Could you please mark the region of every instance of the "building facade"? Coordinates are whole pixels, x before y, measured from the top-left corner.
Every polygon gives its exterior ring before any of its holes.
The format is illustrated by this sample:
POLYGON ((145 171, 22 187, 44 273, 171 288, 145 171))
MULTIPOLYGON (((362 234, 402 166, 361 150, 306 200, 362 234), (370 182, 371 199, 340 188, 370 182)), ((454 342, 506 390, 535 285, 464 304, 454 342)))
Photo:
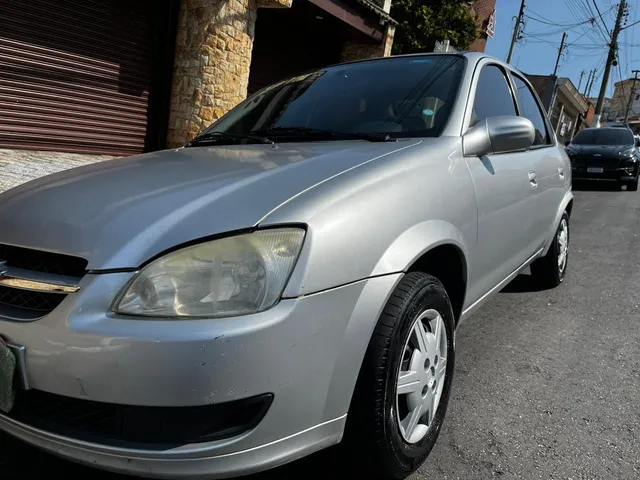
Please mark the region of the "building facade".
POLYGON ((578 131, 589 126, 588 118, 590 114, 589 101, 577 89, 569 78, 559 77, 548 75, 526 75, 540 98, 558 138, 562 142, 570 141, 578 131))
POLYGON ((608 118, 611 121, 623 121, 629 106, 629 119, 633 120, 637 120, 640 113, 640 79, 636 80, 632 78, 615 83, 613 96, 611 100, 610 112, 608 118))
POLYGON ((472 14, 476 17, 479 29, 478 37, 471 45, 469 49, 470 51, 485 52, 486 46, 488 39, 493 37, 495 31, 496 13, 496 0, 475 0, 469 2, 472 14))
POLYGON ((390 55, 396 23, 389 15, 391 0, 66 0, 54 1, 4 0, 2 4, 2 21, 0 31, 0 164, 22 158, 37 161, 72 164, 140 153, 184 144, 254 91, 280 78, 341 61, 390 55))
MULTIPOLYGON (((611 111, 611 107, 612 99, 610 98, 605 97, 603 101, 602 111, 601 113, 601 117, 603 121, 607 121, 611 115, 610 113, 611 111)), ((595 106, 597 105, 598 98, 596 97, 589 97, 588 100, 590 102, 595 106)))

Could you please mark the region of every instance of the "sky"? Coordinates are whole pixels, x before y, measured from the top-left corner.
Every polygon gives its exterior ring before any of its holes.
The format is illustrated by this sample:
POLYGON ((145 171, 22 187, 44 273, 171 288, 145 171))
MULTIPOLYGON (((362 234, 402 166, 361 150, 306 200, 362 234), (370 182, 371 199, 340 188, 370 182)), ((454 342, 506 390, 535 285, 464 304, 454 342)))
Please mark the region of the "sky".
MULTIPOLYGON (((607 35, 594 6, 594 1, 601 13, 608 31, 613 29, 619 0, 526 0, 524 37, 516 44, 511 63, 524 73, 531 74, 549 75, 553 73, 563 32, 567 32, 566 48, 558 70, 558 77, 569 77, 577 88, 579 84, 581 71, 585 71, 579 92, 584 92, 589 71, 594 68, 599 69, 589 96, 598 97, 608 49, 605 39, 607 35), (599 24, 590 24, 589 19, 595 17, 599 24)), ((497 0, 495 34, 494 38, 487 41, 486 53, 505 60, 508 53, 514 26, 520 5, 520 0, 497 0)), ((619 38, 620 50, 620 58, 619 67, 613 67, 607 91, 607 96, 612 96, 614 83, 620 80, 620 74, 623 79, 632 77, 632 69, 640 69, 640 23, 622 31, 619 38)), ((627 25, 640 20, 640 0, 628 0, 629 10, 627 25)))

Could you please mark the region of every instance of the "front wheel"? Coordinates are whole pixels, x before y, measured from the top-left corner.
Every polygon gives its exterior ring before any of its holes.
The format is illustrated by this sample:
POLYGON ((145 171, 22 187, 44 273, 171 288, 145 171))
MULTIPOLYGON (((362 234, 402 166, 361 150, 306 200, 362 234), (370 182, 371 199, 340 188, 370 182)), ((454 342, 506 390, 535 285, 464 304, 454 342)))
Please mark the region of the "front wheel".
POLYGON ((353 461, 358 462, 371 472, 369 478, 403 479, 416 470, 424 461, 434 446, 447 410, 454 368, 454 315, 447 293, 439 279, 424 273, 414 272, 406 275, 394 290, 378 322, 364 359, 348 418, 345 442, 353 461))
POLYGON ((531 272, 533 277, 545 288, 553 288, 561 284, 564 280, 568 266, 569 252, 569 217, 567 212, 565 211, 562 216, 551 246, 547 254, 543 257, 535 261, 531 266, 531 272))

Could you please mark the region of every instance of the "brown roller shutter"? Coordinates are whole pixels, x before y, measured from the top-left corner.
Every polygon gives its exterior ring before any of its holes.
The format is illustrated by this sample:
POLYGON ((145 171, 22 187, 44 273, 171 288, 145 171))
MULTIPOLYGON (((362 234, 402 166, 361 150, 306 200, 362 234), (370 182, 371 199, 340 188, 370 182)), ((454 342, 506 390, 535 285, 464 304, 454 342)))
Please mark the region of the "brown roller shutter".
POLYGON ((148 122, 153 36, 151 21, 151 0, 0 0, 0 148, 31 149, 118 155, 129 155, 144 151, 148 122))

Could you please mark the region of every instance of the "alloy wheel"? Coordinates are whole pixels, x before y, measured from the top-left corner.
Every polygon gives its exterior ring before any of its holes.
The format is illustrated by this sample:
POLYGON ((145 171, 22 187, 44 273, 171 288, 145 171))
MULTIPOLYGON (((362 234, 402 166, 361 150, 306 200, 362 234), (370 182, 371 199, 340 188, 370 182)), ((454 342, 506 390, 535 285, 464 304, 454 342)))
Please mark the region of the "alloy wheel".
POLYGON ((563 273, 566 267, 568 254, 568 225, 567 220, 563 218, 561 222, 559 230, 557 235, 558 247, 558 258, 557 260, 559 272, 563 273))
POLYGON ((447 359, 447 335, 444 321, 441 315, 434 309, 429 309, 422 313, 415 321, 403 350, 403 355, 398 376, 396 394, 396 412, 400 433, 406 442, 412 444, 419 442, 428 434, 432 427, 445 383, 447 359))

